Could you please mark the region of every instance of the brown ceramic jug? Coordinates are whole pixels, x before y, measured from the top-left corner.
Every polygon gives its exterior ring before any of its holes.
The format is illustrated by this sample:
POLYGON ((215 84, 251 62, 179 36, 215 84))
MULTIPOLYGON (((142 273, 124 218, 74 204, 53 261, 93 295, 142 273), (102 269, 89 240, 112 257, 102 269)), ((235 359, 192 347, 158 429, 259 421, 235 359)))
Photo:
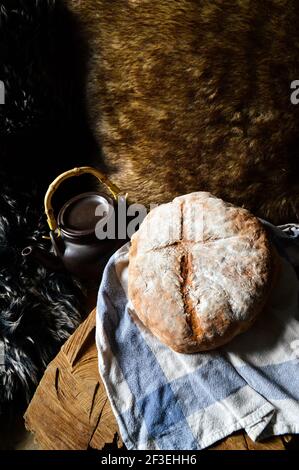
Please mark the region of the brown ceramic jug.
POLYGON ((100 171, 91 167, 80 167, 68 171, 57 177, 49 187, 45 197, 45 211, 50 231, 50 237, 52 244, 52 252, 48 252, 37 246, 29 246, 22 251, 23 256, 32 255, 46 267, 53 270, 65 270, 77 277, 84 280, 98 280, 110 256, 127 240, 109 239, 101 240, 97 238, 95 229, 99 219, 96 215, 96 209, 100 208, 100 212, 104 218, 112 207, 116 215, 118 198, 121 197, 118 188, 100 171), (55 192, 62 182, 71 177, 78 176, 89 173, 97 177, 100 182, 107 188, 110 194, 95 192, 89 192, 77 195, 63 205, 56 219, 52 205, 52 198, 55 192))

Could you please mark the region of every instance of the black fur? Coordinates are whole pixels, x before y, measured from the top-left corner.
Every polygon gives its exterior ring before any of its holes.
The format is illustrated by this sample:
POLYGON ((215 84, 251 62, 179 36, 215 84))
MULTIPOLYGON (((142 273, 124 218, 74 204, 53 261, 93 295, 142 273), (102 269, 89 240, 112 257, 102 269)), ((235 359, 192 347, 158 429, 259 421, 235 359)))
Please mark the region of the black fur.
POLYGON ((15 174, 18 184, 27 185, 32 181, 44 189, 54 176, 73 165, 87 164, 92 156, 99 153, 88 127, 85 106, 85 85, 87 49, 75 19, 60 0, 0 0, 0 80, 4 81, 6 92, 6 104, 0 107, 0 148, 1 170, 8 172, 11 179, 15 174))
POLYGON ((22 257, 21 250, 32 242, 50 248, 42 237, 47 231, 43 210, 43 196, 51 180, 62 171, 81 164, 90 164, 95 153, 99 152, 89 131, 85 111, 85 59, 88 54, 75 21, 60 0, 1 0, 0 5, 0 79, 5 83, 6 95, 5 105, 0 105, 0 344, 0 360, 3 347, 5 351, 5 365, 0 367, 0 411, 11 403, 24 403, 29 400, 46 366, 79 323, 84 313, 81 286, 66 274, 51 273, 36 263, 22 257))
POLYGON ((78 325, 81 319, 83 301, 80 286, 67 275, 63 274, 51 273, 33 261, 24 260, 20 253, 25 244, 38 243, 48 249, 41 236, 44 231, 44 219, 39 208, 32 205, 32 195, 18 193, 18 202, 10 193, 10 189, 3 186, 4 190, 0 197, 0 303, 1 307, 0 318, 0 347, 4 348, 5 368, 0 369, 0 404, 18 399, 22 403, 29 400, 46 366, 57 352, 62 344, 78 325))

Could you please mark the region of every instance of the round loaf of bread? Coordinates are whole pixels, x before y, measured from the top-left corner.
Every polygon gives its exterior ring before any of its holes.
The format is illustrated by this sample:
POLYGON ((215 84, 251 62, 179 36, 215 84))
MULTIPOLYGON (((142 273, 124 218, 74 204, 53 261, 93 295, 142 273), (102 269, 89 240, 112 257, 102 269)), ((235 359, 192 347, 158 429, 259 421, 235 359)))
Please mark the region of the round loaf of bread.
POLYGON ((150 212, 144 220, 140 228, 132 237, 129 255, 128 293, 136 314, 143 324, 160 340, 177 352, 191 353, 213 349, 225 344, 238 334, 247 330, 264 307, 272 287, 277 264, 277 258, 263 226, 260 221, 243 208, 235 207, 205 192, 197 192, 176 198, 171 202, 157 207, 150 212))

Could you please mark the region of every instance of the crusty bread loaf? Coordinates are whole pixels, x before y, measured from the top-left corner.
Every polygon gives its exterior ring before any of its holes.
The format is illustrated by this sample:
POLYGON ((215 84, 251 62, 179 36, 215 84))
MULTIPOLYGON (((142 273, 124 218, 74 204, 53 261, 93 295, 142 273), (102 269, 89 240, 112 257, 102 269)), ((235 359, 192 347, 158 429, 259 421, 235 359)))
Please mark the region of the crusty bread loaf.
POLYGON ((272 286, 277 264, 275 252, 260 221, 244 209, 232 206, 206 192, 198 192, 176 198, 170 203, 159 206, 151 211, 132 238, 129 256, 129 297, 133 305, 135 312, 144 325, 163 342, 176 351, 190 353, 213 349, 229 341, 236 335, 248 329, 265 304, 272 286))

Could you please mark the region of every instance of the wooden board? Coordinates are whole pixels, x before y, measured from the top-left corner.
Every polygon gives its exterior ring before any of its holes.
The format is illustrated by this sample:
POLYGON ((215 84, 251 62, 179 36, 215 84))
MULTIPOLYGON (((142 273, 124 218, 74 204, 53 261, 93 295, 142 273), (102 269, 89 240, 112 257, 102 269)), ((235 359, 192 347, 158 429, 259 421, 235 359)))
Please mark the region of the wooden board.
MULTIPOLYGON (((34 433, 39 447, 46 450, 81 450, 90 448, 101 449, 106 445, 115 449, 120 448, 122 444, 116 421, 114 416, 98 371, 97 351, 95 343, 95 309, 87 319, 76 331, 65 344, 57 356, 48 367, 25 414, 25 421, 27 429, 34 433)), ((290 437, 277 437, 258 443, 252 442, 245 432, 239 432, 209 448, 213 450, 285 450, 286 443, 290 441, 290 437)))
POLYGON ((26 428, 35 434, 35 438, 40 448, 44 450, 84 450, 90 447, 100 449, 106 444, 116 442, 116 446, 121 446, 121 440, 118 434, 118 428, 113 414, 102 382, 99 375, 98 369, 97 352, 95 342, 95 311, 87 319, 76 331, 65 344, 57 356, 48 367, 25 414, 25 422, 26 428))

